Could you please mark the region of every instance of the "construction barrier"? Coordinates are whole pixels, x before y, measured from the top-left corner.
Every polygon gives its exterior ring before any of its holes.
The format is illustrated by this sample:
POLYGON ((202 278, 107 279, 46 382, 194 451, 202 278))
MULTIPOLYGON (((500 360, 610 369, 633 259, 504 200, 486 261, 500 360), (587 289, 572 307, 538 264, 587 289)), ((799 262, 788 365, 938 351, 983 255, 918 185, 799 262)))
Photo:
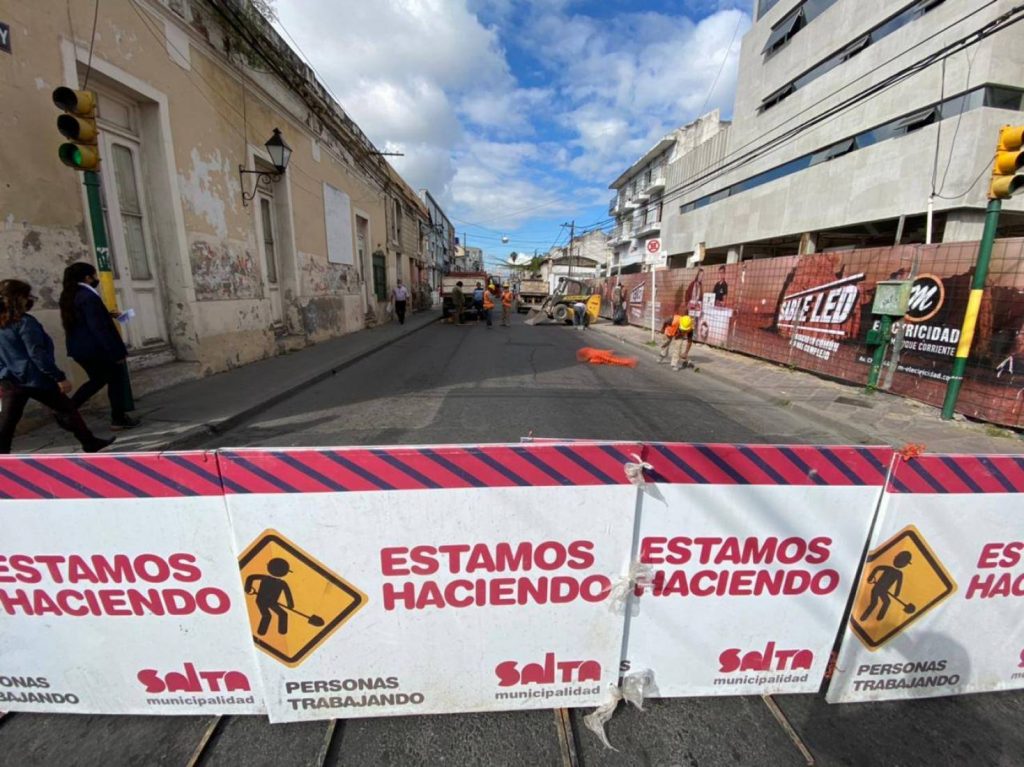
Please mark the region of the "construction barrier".
POLYGON ((638 563, 647 568, 636 588, 635 614, 630 619, 624 668, 647 676, 644 696, 661 697, 817 692, 823 679, 892 457, 892 449, 876 447, 802 447, 656 444, 645 446, 644 459, 651 467, 646 473, 653 483, 644 497, 640 513, 638 563))
POLYGON ((828 697, 830 703, 930 697, 1024 688, 1024 641, 1021 634, 1024 591, 1024 458, 1015 456, 926 455, 908 460, 896 459, 867 553, 828 697))
POLYGON ((161 455, 4 457, 0 465, 0 710, 76 713, 135 714, 259 713, 264 707, 246 627, 245 610, 215 455, 204 452, 161 455))
POLYGON ((1011 643, 1021 624, 1018 597, 1024 597, 1024 458, 1013 456, 895 456, 889 448, 552 442, 536 440, 518 445, 239 451, 145 455, 4 457, 0 467, 0 711, 124 714, 267 714, 274 721, 595 706, 595 730, 624 698, 817 692, 839 635, 843 642, 827 698, 833 702, 936 696, 1024 687, 1024 649, 1011 643))
POLYGON ((581 444, 295 451, 238 451, 219 455, 245 592, 270 721, 283 721, 597 705, 617 682, 623 637, 623 619, 608 607, 614 586, 628 574, 637 492, 622 469, 638 446, 581 444))

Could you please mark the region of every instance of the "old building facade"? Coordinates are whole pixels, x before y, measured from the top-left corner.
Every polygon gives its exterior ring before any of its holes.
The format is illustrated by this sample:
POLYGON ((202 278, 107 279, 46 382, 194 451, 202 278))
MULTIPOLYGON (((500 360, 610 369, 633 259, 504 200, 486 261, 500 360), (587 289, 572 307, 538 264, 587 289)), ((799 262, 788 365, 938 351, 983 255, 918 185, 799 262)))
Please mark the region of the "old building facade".
POLYGON ((4 182, 0 187, 0 273, 32 282, 40 299, 37 314, 55 338, 61 338, 56 306, 63 267, 77 260, 93 260, 92 234, 81 175, 60 163, 52 89, 62 85, 97 93, 102 192, 119 304, 136 312, 126 329, 134 366, 177 360, 196 363, 204 375, 354 331, 385 318, 389 293, 398 277, 418 286, 429 269, 426 236, 430 220, 427 206, 390 166, 322 84, 247 0, 139 0, 102 4, 93 35, 93 4, 12 0, 0 9, 11 36, 10 52, 0 52, 0 94, 7 105, 0 118, 7 140, 0 148, 4 182), (264 145, 276 128, 293 151, 285 172, 277 175, 264 145))

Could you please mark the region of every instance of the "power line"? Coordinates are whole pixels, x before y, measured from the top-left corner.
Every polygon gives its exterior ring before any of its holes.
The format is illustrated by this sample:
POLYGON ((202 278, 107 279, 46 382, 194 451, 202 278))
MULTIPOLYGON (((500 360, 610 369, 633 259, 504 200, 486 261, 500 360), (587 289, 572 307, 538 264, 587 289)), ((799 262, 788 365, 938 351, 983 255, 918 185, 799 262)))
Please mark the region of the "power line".
POLYGON ((87 65, 83 81, 83 90, 87 87, 92 65, 93 53, 96 36, 100 0, 95 0, 94 14, 87 65))
POLYGON ((742 22, 747 17, 741 12, 740 12, 731 40, 723 55, 721 64, 702 106, 699 115, 703 115, 717 85, 725 66, 742 22))
MULTIPOLYGON (((781 148, 812 127, 826 123, 853 106, 871 99, 920 71, 1021 21, 1024 17, 1012 18, 1019 15, 1024 5, 1019 5, 1004 14, 920 60, 894 73, 878 83, 871 86, 798 125, 781 135, 767 141, 750 151, 746 151, 754 142, 749 142, 731 153, 733 160, 725 161, 716 168, 682 183, 661 198, 664 203, 680 198, 696 187, 701 186, 729 172, 739 165, 769 154, 781 148)), ((781 126, 839 93, 851 84, 871 74, 907 52, 905 51, 838 89, 784 122, 781 126)), ((977 9, 907 50, 912 50, 978 12, 977 9)), ((992 5, 995 0, 991 0, 985 6, 992 5)))

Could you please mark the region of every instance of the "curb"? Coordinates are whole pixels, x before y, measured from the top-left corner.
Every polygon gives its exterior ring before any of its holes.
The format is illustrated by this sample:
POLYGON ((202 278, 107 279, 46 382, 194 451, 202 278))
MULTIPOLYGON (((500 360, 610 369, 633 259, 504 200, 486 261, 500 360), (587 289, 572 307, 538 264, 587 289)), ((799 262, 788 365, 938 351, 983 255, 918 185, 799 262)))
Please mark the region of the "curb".
MULTIPOLYGON (((803 404, 790 402, 786 407, 795 413, 830 426, 838 431, 842 431, 852 435, 863 444, 875 445, 880 444, 878 438, 855 427, 851 427, 849 423, 823 414, 818 410, 803 404)), ((593 329, 605 336, 630 346, 654 353, 651 347, 616 335, 606 331, 600 326, 592 326, 593 329)), ((736 387, 741 387, 735 378, 713 371, 701 368, 700 374, 722 383, 736 387)), ((760 391, 749 392, 761 399, 767 404, 781 406, 777 398, 763 395, 760 391)), ((765 364, 773 364, 768 361, 757 360, 765 364)), ((724 350, 718 350, 724 353, 729 354, 724 350)))
POLYGON ((438 317, 417 327, 343 360, 331 364, 329 368, 316 372, 309 377, 283 391, 279 391, 225 418, 196 425, 153 448, 159 451, 175 451, 197 449, 215 437, 223 435, 233 430, 263 410, 272 407, 321 382, 362 360, 436 323, 438 317))

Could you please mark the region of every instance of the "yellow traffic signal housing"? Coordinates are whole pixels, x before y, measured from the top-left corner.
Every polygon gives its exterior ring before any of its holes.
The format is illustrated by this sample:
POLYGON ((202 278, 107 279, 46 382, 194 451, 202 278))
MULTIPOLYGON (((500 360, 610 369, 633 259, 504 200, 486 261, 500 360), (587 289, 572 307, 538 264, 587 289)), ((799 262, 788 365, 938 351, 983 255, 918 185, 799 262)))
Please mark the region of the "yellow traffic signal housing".
POLYGON ((64 164, 77 170, 95 170, 99 167, 98 134, 96 119, 96 94, 90 91, 81 91, 62 86, 55 89, 52 95, 54 105, 66 112, 57 119, 57 126, 62 136, 71 140, 59 146, 58 155, 64 164))
POLYGON ((1001 129, 998 147, 996 152, 989 194, 989 199, 1010 199, 1017 190, 1024 188, 1024 174, 1017 174, 1024 166, 1024 125, 1014 126, 1007 125, 1001 129))

